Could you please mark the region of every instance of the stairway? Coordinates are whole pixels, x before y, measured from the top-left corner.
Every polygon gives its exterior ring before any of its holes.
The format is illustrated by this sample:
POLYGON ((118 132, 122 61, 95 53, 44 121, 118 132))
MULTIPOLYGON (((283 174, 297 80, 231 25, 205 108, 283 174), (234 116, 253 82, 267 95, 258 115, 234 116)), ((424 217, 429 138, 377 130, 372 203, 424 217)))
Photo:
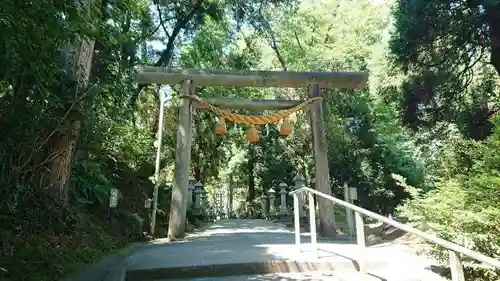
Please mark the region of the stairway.
MULTIPOLYGON (((300 253, 294 244, 294 232, 285 226, 266 220, 220 220, 205 231, 191 235, 184 242, 162 243, 146 246, 136 251, 125 259, 126 275, 120 279, 110 279, 105 281, 123 281, 212 280, 226 281, 237 280, 320 280, 353 281, 362 280, 357 271, 357 245, 348 239, 336 240, 320 240, 320 248, 319 259, 315 259, 312 252, 308 249, 308 236, 302 236, 303 248, 300 253)), ((388 245, 369 247, 370 259, 368 265, 370 276, 365 280, 408 281, 440 281, 445 280, 424 268, 430 265, 429 261, 419 258, 408 252, 403 245, 388 245)))

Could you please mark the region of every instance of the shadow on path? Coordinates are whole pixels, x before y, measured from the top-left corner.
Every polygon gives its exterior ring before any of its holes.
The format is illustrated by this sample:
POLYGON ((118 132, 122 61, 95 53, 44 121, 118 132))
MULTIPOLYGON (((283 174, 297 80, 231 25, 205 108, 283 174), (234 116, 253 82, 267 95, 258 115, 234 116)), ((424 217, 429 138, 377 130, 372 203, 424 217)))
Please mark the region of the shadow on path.
MULTIPOLYGON (((144 246, 126 259, 127 281, 152 280, 162 280, 167 277, 171 280, 177 278, 184 278, 184 280, 213 280, 216 276, 218 280, 325 280, 360 280, 357 275, 359 250, 353 240, 343 240, 319 239, 319 260, 314 260, 310 245, 310 236, 301 235, 302 249, 300 253, 296 246, 294 233, 284 226, 265 220, 223 220, 217 222, 202 232, 190 235, 183 241, 144 246), (258 276, 242 276, 249 274, 261 274, 258 276)), ((407 252, 404 246, 385 243, 368 248, 368 266, 371 277, 367 280, 382 281, 427 281, 442 280, 428 276, 424 266, 407 252), (412 278, 399 278, 404 271, 412 278)))

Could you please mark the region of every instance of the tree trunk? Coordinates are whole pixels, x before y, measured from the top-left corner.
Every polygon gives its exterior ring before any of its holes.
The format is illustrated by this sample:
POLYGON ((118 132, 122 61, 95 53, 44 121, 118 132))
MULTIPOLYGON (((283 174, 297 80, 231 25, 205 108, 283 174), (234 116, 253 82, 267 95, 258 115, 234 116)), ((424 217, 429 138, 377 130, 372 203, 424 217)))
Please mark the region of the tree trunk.
POLYGON ((51 182, 50 187, 52 195, 57 199, 64 203, 67 203, 72 164, 74 152, 75 152, 76 140, 79 134, 80 128, 80 120, 70 120, 64 126, 64 131, 58 138, 55 143, 54 152, 57 156, 52 161, 50 166, 50 176, 51 182))
MULTIPOLYGON (((51 193, 58 199, 65 204, 68 202, 68 194, 71 175, 71 171, 76 144, 80 132, 81 124, 78 102, 81 96, 88 85, 95 43, 95 39, 81 38, 79 44, 70 50, 68 56, 71 60, 68 67, 73 75, 73 79, 77 82, 74 95, 74 103, 70 108, 68 114, 69 118, 64 124, 60 134, 56 135, 54 142, 55 145, 53 150, 55 155, 54 159, 50 162, 50 172, 49 177, 51 182, 48 188, 52 191, 51 193)), ((89 12, 90 0, 81 5, 82 11, 89 12)))
POLYGON ((487 10, 488 17, 489 33, 491 48, 491 57, 490 59, 491 63, 494 67, 500 76, 500 4, 497 3, 489 7, 487 10))

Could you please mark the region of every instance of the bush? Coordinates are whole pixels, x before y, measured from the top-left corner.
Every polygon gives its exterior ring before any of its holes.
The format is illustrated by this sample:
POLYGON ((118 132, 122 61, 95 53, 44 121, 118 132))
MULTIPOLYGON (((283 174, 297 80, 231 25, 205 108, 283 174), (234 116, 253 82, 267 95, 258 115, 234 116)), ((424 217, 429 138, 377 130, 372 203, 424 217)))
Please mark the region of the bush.
POLYGON ((79 213, 73 213, 71 216, 75 218, 74 230, 70 233, 65 235, 57 235, 53 233, 40 232, 38 235, 29 235, 11 238, 8 244, 12 250, 8 256, 4 256, 0 265, 4 270, 0 271, 0 280, 32 281, 52 281, 60 279, 62 277, 82 269, 86 265, 95 262, 111 252, 117 251, 127 245, 131 241, 125 237, 113 236, 103 225, 103 223, 87 215, 79 213))
MULTIPOLYGON (((413 189, 414 198, 408 201, 400 209, 416 227, 434 232, 440 237, 500 260, 500 156, 500 123, 497 118, 495 134, 483 142, 469 141, 462 141, 453 146, 440 161, 442 165, 435 183, 435 189, 425 194, 419 194, 413 189), (450 163, 459 168, 450 169, 450 163)), ((466 280, 498 280, 498 272, 492 272, 472 266, 468 271, 470 275, 466 280), (470 278, 483 278, 481 279, 468 279, 470 278)), ((434 246, 431 251, 434 256, 447 264, 447 251, 440 247, 434 246)))

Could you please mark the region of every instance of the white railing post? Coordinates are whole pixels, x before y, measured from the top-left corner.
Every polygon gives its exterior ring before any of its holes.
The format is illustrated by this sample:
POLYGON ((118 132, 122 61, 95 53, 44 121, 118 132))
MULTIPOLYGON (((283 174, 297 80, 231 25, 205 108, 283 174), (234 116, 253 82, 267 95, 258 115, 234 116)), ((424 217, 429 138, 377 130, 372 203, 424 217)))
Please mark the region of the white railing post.
POLYGON ((310 192, 308 192, 309 210, 309 216, 310 230, 311 244, 313 252, 314 258, 318 258, 317 234, 316 225, 316 212, 315 207, 314 194, 310 192))
POLYGON ((363 218, 361 213, 357 211, 355 211, 355 218, 356 234, 357 242, 359 249, 359 257, 358 262, 359 268, 359 272, 363 281, 367 279, 367 256, 365 240, 364 225, 363 218))
POLYGON ((296 194, 293 194, 294 214, 294 219, 295 239, 295 243, 299 254, 301 253, 301 249, 300 232, 300 220, 299 205, 299 201, 298 194, 294 193, 296 194))
POLYGON ((449 252, 449 257, 451 273, 452 281, 465 281, 465 279, 463 267, 459 253, 449 249, 448 254, 449 252))
MULTIPOLYGON (((440 246, 449 250, 450 262, 452 270, 453 281, 465 281, 461 259, 461 255, 463 255, 498 269, 500 269, 500 260, 498 260, 456 244, 445 240, 407 225, 352 204, 310 188, 304 187, 300 189, 292 191, 291 194, 296 194, 306 192, 308 193, 309 202, 311 237, 311 243, 316 251, 316 257, 318 252, 316 237, 316 230, 314 195, 324 198, 332 202, 334 202, 355 212, 355 222, 357 241, 360 248, 360 256, 358 261, 360 270, 363 274, 363 278, 366 278, 367 268, 368 264, 365 239, 364 228, 363 215, 374 219, 397 228, 408 233, 415 235, 427 241, 440 246)), ((357 197, 355 190, 350 194, 351 199, 357 197)))

